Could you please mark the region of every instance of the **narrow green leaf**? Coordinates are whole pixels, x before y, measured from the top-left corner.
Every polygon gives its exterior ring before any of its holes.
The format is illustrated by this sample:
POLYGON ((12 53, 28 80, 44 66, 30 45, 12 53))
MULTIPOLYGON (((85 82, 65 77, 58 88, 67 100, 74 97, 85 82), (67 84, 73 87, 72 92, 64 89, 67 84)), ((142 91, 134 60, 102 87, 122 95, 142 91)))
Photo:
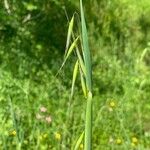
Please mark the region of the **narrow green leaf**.
POLYGON ((79 147, 83 139, 84 135, 84 130, 81 135, 79 137, 76 143, 74 150, 79 150, 79 147))
POLYGON ((86 99, 87 95, 87 92, 85 80, 83 74, 82 70, 80 68, 80 76, 82 89, 83 93, 86 99))
POLYGON ((86 72, 85 71, 85 66, 81 55, 78 48, 76 48, 77 58, 78 56, 79 63, 84 74, 84 76, 86 72))
POLYGON ((68 58, 76 46, 77 44, 77 42, 79 38, 78 36, 73 42, 70 47, 67 54, 66 55, 62 64, 56 75, 57 76, 65 64, 68 58))
POLYGON ((90 49, 89 51, 88 37, 86 25, 85 20, 84 13, 83 9, 82 0, 80 0, 80 4, 81 18, 81 25, 82 39, 81 37, 82 41, 83 55, 85 66, 85 72, 86 84, 88 93, 87 100, 86 112, 85 127, 85 137, 84 150, 91 150, 92 148, 92 77, 91 62, 90 49))
POLYGON ((79 66, 78 60, 77 60, 74 67, 73 74, 72 84, 71 93, 71 99, 73 96, 74 92, 74 88, 77 75, 79 66))
POLYGON ((71 35, 73 30, 74 20, 74 15, 69 23, 68 31, 67 36, 66 47, 65 56, 66 56, 68 48, 70 43, 71 35))
POLYGON ((4 6, 6 9, 9 15, 11 13, 10 8, 8 1, 9 0, 4 0, 4 6))
POLYGON ((145 48, 141 55, 140 60, 141 61, 142 61, 149 49, 147 48, 145 48))
POLYGON ((88 90, 90 91, 92 90, 91 75, 92 77, 91 73, 92 75, 91 70, 91 59, 89 47, 88 41, 88 37, 86 25, 85 20, 84 13, 83 9, 82 0, 80 0, 80 6, 81 16, 81 20, 82 36, 83 52, 85 65, 86 73, 86 82, 88 90))
POLYGON ((76 47, 77 42, 79 38, 80 37, 77 37, 72 44, 69 49, 67 54, 66 55, 65 60, 67 60, 70 55, 75 47, 76 47))
MULTIPOLYGON (((83 52, 82 50, 82 54, 80 54, 78 46, 76 44, 76 53, 79 60, 80 65, 85 76, 85 67, 82 56, 83 56, 83 52)), ((73 40, 75 40, 75 37, 73 31, 72 34, 73 40)))

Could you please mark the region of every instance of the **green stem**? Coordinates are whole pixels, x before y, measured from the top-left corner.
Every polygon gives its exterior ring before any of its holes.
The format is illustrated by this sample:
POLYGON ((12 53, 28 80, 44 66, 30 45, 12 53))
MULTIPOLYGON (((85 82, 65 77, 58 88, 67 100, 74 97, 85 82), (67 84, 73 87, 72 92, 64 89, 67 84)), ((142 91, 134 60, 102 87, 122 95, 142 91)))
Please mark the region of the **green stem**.
POLYGON ((86 114, 85 129, 85 139, 84 150, 91 150, 92 148, 92 94, 90 91, 88 94, 87 103, 86 110, 86 114))

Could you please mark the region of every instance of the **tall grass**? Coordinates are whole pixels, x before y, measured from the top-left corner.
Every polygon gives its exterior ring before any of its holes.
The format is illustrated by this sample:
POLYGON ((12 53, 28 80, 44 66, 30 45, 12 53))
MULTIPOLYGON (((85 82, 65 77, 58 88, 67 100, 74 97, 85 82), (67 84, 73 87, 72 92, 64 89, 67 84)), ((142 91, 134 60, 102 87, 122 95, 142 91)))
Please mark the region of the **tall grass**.
POLYGON ((87 30, 85 20, 84 13, 83 9, 82 0, 80 0, 80 5, 81 17, 81 21, 82 37, 82 42, 83 48, 82 46, 85 66, 85 72, 86 70, 85 75, 86 82, 87 94, 88 92, 87 97, 87 101, 86 112, 85 129, 85 140, 84 147, 85 145, 84 149, 87 150, 91 150, 92 128, 92 80, 91 63, 91 59, 89 47, 88 40, 87 30))
MULTIPOLYGON (((21 41, 28 38, 28 36, 35 37, 31 34, 25 34, 29 31, 33 32, 34 28, 31 30, 25 30, 29 27, 30 23, 22 30, 22 26, 18 26, 20 32, 19 37, 14 35, 13 43, 10 39, 4 44, 8 46, 5 49, 3 43, 0 53, 0 82, 0 106, 0 149, 8 150, 25 149, 44 149, 82 150, 80 149, 88 150, 92 149, 97 150, 115 149, 116 150, 136 150, 134 149, 146 150, 150 149, 150 117, 149 119, 150 105, 149 101, 150 93, 150 66, 149 68, 150 45, 144 35, 147 35, 142 30, 138 24, 141 13, 136 9, 136 5, 142 2, 138 2, 131 6, 133 2, 128 3, 129 0, 119 1, 114 0, 110 1, 94 1, 92 7, 89 3, 85 3, 80 0, 81 16, 76 17, 77 13, 74 13, 73 17, 69 19, 69 23, 64 61, 61 68, 67 63, 71 55, 75 55, 70 62, 74 62, 72 73, 72 85, 68 91, 68 86, 70 71, 65 75, 62 73, 61 78, 56 79, 53 74, 56 70, 59 64, 60 55, 54 54, 48 64, 44 60, 48 49, 42 43, 38 43, 34 38, 31 44, 27 45, 28 41, 21 42, 22 46, 16 41, 20 39, 21 41), (91 19, 95 22, 90 24, 88 29, 91 47, 93 51, 93 58, 91 63, 90 51, 84 14, 83 7, 86 7, 88 17, 90 16, 90 12, 87 8, 91 9, 91 19), (28 51, 35 52, 36 57, 20 52, 27 47, 28 51), (75 92, 80 86, 83 91, 75 92), (46 108, 46 112, 41 111, 42 106, 46 108), (39 54, 43 54, 42 58, 38 59, 39 54), (82 84, 77 88, 75 87, 77 83, 82 84), (47 122, 47 118, 52 118, 52 120, 47 122), (92 111, 92 103, 94 103, 94 108, 92 111), (93 69, 90 64, 94 64, 93 69), (11 67, 15 69, 13 73, 11 67), (94 93, 94 97, 92 99, 92 93, 94 93), (76 30, 78 24, 79 30, 76 30), (13 60, 14 56, 18 58, 13 60), (5 53, 6 49, 10 50, 5 53), (79 93, 83 92, 83 96, 79 93), (94 81, 92 84, 92 77, 94 81), (7 56, 10 51, 11 53, 7 56)), ((141 20, 144 29, 149 25, 146 18, 141 20), (147 24, 142 22, 144 19, 147 24)), ((15 25, 6 22, 6 30, 1 27, 0 32, 7 32, 7 27, 15 25)), ((144 16, 145 10, 141 8, 144 16)), ((44 6, 49 8, 49 4, 44 6)), ((69 63, 69 68, 73 67, 69 63)), ((60 43, 59 38, 55 37, 60 43)), ((49 24, 49 22, 43 22, 49 24)))
MULTIPOLYGON (((92 148, 92 105, 92 77, 91 60, 91 56, 88 41, 88 37, 86 25, 83 8, 82 0, 80 0, 80 7, 81 23, 80 28, 81 26, 81 37, 80 35, 81 50, 79 50, 78 45, 79 37, 75 38, 74 35, 73 31, 74 15, 72 18, 69 24, 68 32, 67 36, 66 49, 64 60, 60 69, 64 66, 67 60, 75 48, 76 50, 77 59, 76 61, 73 72, 72 86, 71 91, 71 99, 72 99, 74 91, 75 82, 77 77, 78 72, 80 72, 81 84, 83 90, 83 94, 84 94, 87 100, 86 108, 85 125, 84 149, 87 150, 91 150, 92 148), (72 44, 70 44, 71 38, 71 34, 73 39, 73 40, 72 44)), ((78 147, 83 137, 83 132, 82 135, 77 142, 74 149, 78 149, 78 147)))

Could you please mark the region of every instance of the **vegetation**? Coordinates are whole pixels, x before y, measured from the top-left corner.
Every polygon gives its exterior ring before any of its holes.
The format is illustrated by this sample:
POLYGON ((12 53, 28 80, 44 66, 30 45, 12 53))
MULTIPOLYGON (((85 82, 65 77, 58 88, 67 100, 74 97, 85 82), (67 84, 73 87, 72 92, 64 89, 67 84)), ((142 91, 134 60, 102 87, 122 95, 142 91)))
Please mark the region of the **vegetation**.
POLYGON ((84 42, 85 34, 83 37, 83 30, 84 20, 81 16, 80 5, 79 1, 64 0, 46 0, 42 1, 34 0, 24 0, 20 1, 12 0, 2 0, 0 3, 0 106, 0 149, 9 150, 24 149, 57 150, 62 149, 66 150, 75 149, 86 149, 91 145, 93 150, 107 149, 122 150, 134 149, 143 150, 150 149, 150 100, 150 22, 150 0, 144 0, 140 1, 132 0, 83 0, 84 13, 88 32, 88 40, 92 58, 92 75, 84 72, 84 68, 91 67, 86 60, 84 52, 86 46, 84 42), (91 143, 87 142, 89 136, 85 136, 90 130, 84 130, 87 123, 86 113, 88 100, 87 95, 87 91, 92 91, 93 112, 92 119, 92 139, 91 143), (92 90, 87 80, 92 79, 92 90), (62 62, 64 66, 60 69, 62 62), (74 49, 70 48, 73 44, 74 49), (70 50, 71 54, 67 55, 70 50))

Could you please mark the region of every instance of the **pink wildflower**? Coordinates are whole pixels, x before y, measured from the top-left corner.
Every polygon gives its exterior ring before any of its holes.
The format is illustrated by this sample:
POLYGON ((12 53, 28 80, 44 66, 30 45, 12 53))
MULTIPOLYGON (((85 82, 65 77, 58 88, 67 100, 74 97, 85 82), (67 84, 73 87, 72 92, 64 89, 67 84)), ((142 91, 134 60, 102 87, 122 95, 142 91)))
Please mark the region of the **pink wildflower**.
POLYGON ((45 119, 47 123, 51 123, 52 119, 51 120, 51 116, 47 116, 46 118, 45 116, 45 119))
POLYGON ((46 112, 47 110, 48 109, 42 106, 40 109, 41 112, 46 112))

